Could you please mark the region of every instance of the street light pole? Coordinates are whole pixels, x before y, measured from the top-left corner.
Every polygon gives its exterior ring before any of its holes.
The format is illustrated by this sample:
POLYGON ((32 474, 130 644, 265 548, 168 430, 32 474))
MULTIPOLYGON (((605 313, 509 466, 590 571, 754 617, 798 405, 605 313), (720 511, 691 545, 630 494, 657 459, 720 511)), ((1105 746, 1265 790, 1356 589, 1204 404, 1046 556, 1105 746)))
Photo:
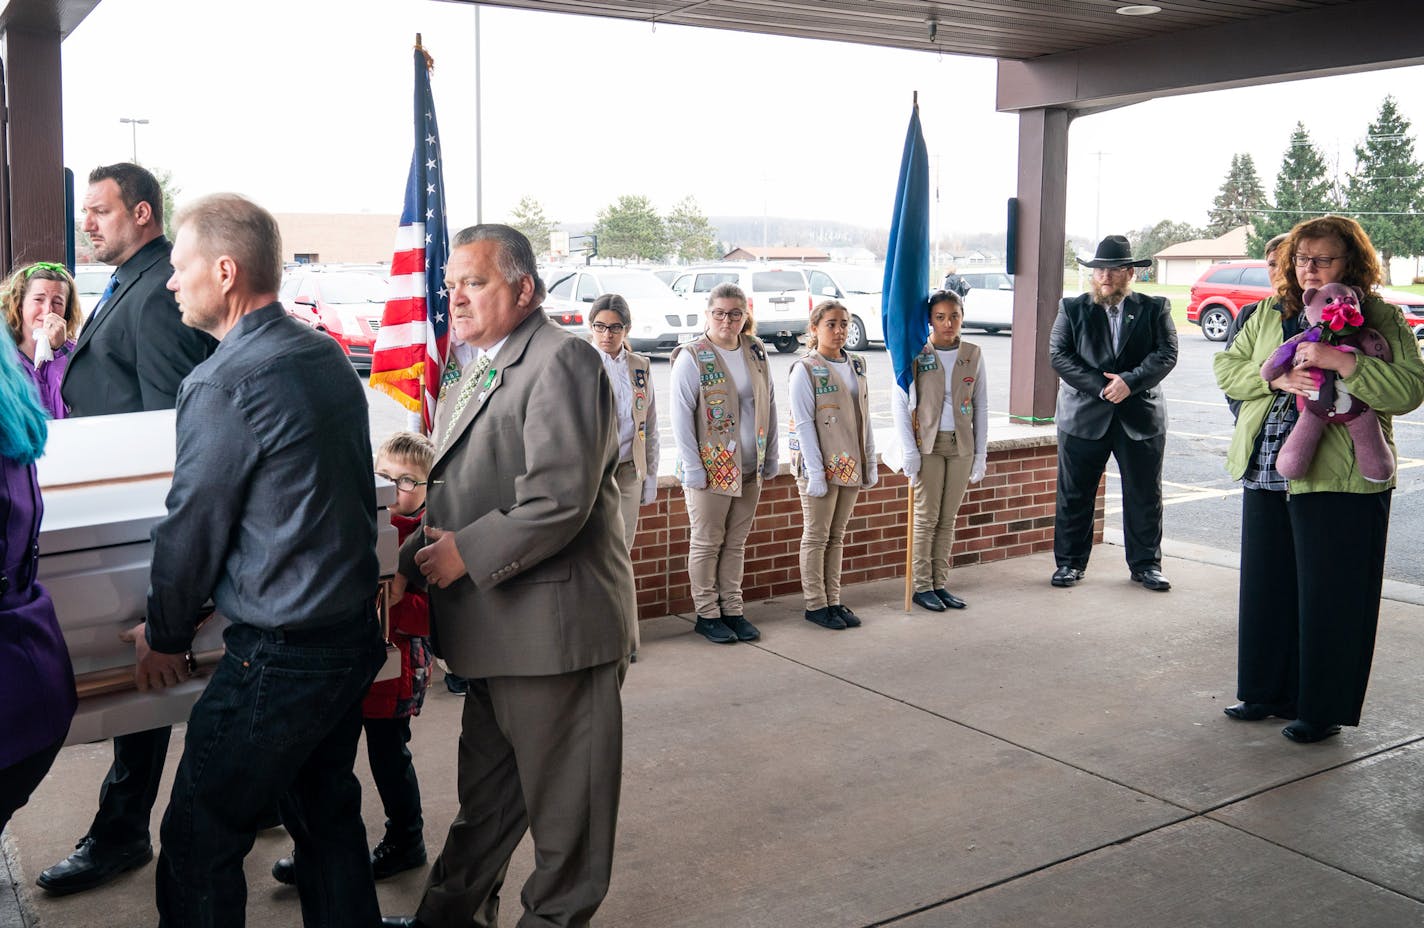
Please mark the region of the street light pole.
POLYGON ((121 117, 118 121, 122 124, 127 124, 131 125, 132 142, 132 163, 138 164, 136 145, 136 134, 138 125, 148 125, 150 121, 146 118, 137 118, 121 117))

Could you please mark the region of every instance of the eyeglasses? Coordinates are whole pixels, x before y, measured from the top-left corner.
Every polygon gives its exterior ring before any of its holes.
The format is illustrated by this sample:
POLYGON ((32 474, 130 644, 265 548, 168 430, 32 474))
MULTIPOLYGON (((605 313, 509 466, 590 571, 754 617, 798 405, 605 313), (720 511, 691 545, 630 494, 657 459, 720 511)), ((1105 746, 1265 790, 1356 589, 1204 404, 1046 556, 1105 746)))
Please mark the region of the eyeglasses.
POLYGON ((1329 268, 1336 260, 1340 260, 1345 256, 1317 256, 1295 255, 1293 259, 1295 267, 1302 269, 1312 265, 1317 269, 1324 269, 1329 268))
POLYGON ((601 334, 610 333, 615 334, 621 334, 626 330, 626 326, 622 323, 608 324, 597 322, 592 322, 589 327, 595 332, 601 334))
POLYGON ((730 311, 717 309, 719 310, 708 310, 709 317, 718 321, 729 321, 738 322, 744 319, 747 314, 741 310, 734 310, 730 311))
POLYGON ((376 476, 381 477, 392 482, 398 489, 404 492, 408 492, 412 491, 418 487, 427 485, 427 481, 423 480, 416 480, 413 476, 406 474, 396 477, 391 476, 380 472, 376 472, 376 476))

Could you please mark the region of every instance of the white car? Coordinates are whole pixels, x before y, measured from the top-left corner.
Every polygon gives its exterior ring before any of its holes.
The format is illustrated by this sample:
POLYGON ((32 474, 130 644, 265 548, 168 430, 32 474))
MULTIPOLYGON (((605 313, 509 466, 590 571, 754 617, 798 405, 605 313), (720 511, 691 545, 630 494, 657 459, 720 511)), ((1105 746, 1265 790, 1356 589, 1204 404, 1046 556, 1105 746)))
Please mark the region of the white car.
POLYGON ((628 347, 637 352, 669 352, 682 343, 696 338, 703 330, 701 313, 690 311, 685 302, 677 297, 667 285, 647 271, 643 270, 599 266, 574 269, 547 282, 549 292, 544 309, 555 319, 579 317, 579 325, 587 332, 589 308, 599 295, 616 292, 628 301, 632 325, 626 337, 628 347))
POLYGON ((97 264, 82 264, 75 267, 74 276, 83 318, 87 318, 96 305, 116 268, 107 265, 97 264))
POLYGON ((838 265, 818 263, 800 266, 808 278, 813 305, 825 299, 835 299, 842 303, 850 313, 849 332, 845 348, 854 351, 864 351, 873 343, 884 345, 882 289, 885 269, 880 265, 838 265))
POLYGON ((990 334, 1012 331, 1014 276, 1001 271, 963 273, 959 275, 969 284, 970 289, 964 298, 965 309, 964 328, 981 329, 990 334))
POLYGON ((799 266, 773 263, 740 264, 724 263, 690 268, 675 279, 671 287, 700 318, 707 305, 708 295, 719 283, 730 282, 740 287, 748 299, 748 310, 755 321, 756 335, 786 354, 801 349, 799 337, 806 331, 813 302, 805 275, 799 266))

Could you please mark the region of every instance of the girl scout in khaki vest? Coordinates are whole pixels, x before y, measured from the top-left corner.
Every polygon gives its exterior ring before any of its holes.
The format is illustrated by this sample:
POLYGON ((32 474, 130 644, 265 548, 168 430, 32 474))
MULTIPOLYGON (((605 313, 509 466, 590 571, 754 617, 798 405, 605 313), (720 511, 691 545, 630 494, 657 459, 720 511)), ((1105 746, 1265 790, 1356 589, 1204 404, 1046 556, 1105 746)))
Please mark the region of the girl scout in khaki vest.
MULTIPOLYGON (((631 327, 631 313, 625 298, 618 294, 599 295, 590 308, 590 340, 598 350, 614 392, 620 456, 615 475, 620 492, 625 544, 630 553, 634 545, 640 506, 651 504, 656 498, 660 447, 653 387, 650 378, 650 363, 648 358, 628 350, 624 344, 626 333, 631 327)), ((640 639, 636 615, 631 628, 632 660, 636 660, 640 639)))
POLYGON ((914 361, 914 377, 909 395, 896 388, 892 406, 904 453, 904 469, 915 489, 912 565, 913 602, 933 612, 964 608, 966 603, 946 590, 956 514, 968 484, 982 480, 986 465, 987 429, 987 393, 982 355, 978 347, 959 338, 964 313, 961 297, 953 291, 938 291, 929 298, 930 339, 914 361))
POLYGON ((845 529, 861 487, 871 487, 878 481, 873 435, 870 423, 865 359, 842 350, 848 336, 849 312, 838 302, 829 299, 818 304, 811 313, 806 352, 793 363, 790 376, 791 431, 790 442, 792 467, 801 495, 803 522, 800 560, 806 620, 827 628, 840 629, 862 625, 860 619, 840 602, 840 579, 845 529))
POLYGON ((672 356, 672 421, 678 456, 677 473, 683 485, 690 522, 688 572, 696 616, 695 631, 715 643, 757 640, 760 631, 746 619, 742 594, 745 541, 750 530, 763 480, 775 475, 779 466, 775 403, 764 346, 758 338, 741 331, 748 314, 746 297, 738 286, 728 283, 716 286, 709 295, 706 332, 698 340, 679 347, 672 356))

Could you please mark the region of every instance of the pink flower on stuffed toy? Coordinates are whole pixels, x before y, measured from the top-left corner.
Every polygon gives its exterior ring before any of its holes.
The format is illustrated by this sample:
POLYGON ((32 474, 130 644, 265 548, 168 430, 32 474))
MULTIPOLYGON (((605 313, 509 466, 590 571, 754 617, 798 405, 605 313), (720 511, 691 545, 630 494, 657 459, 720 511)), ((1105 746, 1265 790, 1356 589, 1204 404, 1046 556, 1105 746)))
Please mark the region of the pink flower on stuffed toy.
POLYGON ((1332 296, 1322 310, 1321 321, 1333 331, 1338 332, 1347 325, 1360 326, 1364 324, 1364 318, 1353 295, 1344 295, 1337 298, 1332 296))

